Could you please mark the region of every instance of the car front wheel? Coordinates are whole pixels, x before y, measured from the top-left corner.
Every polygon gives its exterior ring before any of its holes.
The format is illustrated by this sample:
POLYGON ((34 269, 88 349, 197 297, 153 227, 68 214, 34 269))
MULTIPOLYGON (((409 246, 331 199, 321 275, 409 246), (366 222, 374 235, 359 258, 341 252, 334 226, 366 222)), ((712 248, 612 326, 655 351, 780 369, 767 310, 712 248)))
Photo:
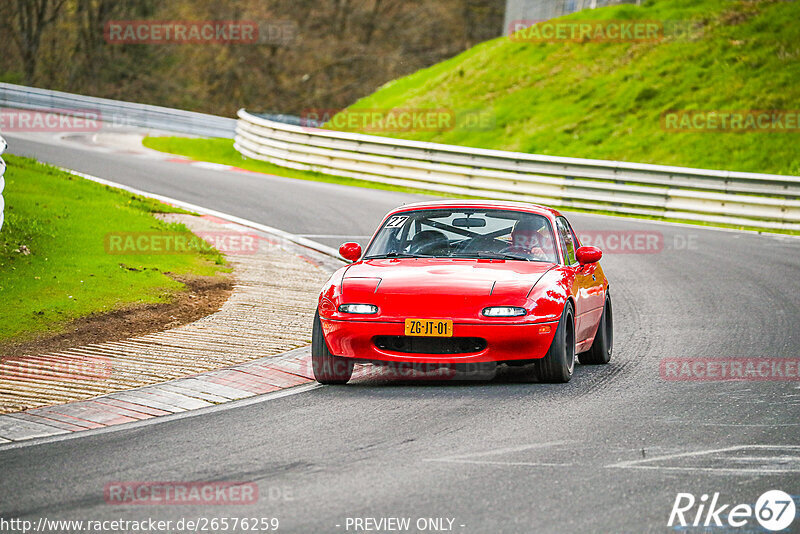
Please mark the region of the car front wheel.
POLYGON ((537 367, 539 381, 557 383, 565 383, 569 381, 573 373, 575 362, 575 344, 574 313, 572 305, 568 300, 560 319, 552 343, 545 357, 539 360, 537 367))
POLYGON ((315 314, 314 323, 312 329, 312 345, 311 352, 312 366, 315 379, 322 384, 345 384, 351 378, 354 365, 352 361, 346 358, 334 356, 329 350, 322 331, 321 321, 318 312, 315 314))

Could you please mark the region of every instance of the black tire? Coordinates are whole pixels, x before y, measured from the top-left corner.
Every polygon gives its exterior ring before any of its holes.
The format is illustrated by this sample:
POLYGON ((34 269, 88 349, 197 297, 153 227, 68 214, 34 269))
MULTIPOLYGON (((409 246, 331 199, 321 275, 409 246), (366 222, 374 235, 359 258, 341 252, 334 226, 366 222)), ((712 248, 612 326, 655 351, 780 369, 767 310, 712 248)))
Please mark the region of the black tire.
POLYGON ((551 345, 545 357, 538 361, 537 368, 537 374, 540 381, 554 383, 566 383, 571 379, 574 369, 576 357, 575 352, 575 341, 574 312, 572 304, 568 300, 560 319, 551 345))
POLYGON ((346 358, 334 356, 329 350, 323 334, 319 314, 316 312, 312 329, 312 365, 314 376, 317 382, 324 384, 345 384, 351 378, 353 370, 353 361, 346 358))
POLYGON ((593 344, 589 351, 579 354, 578 358, 581 364, 597 365, 609 363, 613 350, 613 311, 610 296, 607 296, 604 308, 593 344))

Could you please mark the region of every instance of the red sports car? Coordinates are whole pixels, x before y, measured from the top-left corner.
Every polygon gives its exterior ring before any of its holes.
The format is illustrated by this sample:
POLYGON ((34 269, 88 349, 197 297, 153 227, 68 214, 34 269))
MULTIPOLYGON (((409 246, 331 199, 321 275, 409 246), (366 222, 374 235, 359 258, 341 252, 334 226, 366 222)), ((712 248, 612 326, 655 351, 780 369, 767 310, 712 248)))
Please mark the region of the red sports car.
POLYGON ((573 374, 576 356, 582 364, 608 364, 613 349, 613 322, 609 285, 599 262, 603 252, 593 247, 582 247, 566 218, 553 209, 525 203, 490 201, 450 201, 416 203, 398 208, 387 215, 363 253, 357 242, 341 245, 339 253, 352 263, 336 271, 322 290, 313 327, 312 362, 316 380, 325 384, 347 383, 357 361, 374 363, 409 362, 449 366, 487 362, 521 365, 535 363, 539 381, 568 382, 573 374))

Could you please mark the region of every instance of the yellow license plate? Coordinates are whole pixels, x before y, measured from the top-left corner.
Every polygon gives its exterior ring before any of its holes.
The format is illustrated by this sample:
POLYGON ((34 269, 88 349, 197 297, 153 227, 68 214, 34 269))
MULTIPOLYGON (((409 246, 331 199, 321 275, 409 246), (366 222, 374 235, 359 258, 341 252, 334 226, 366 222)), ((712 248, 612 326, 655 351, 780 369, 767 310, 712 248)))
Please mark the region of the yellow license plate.
POLYGON ((453 337, 453 324, 452 320, 416 319, 405 319, 405 336, 412 336, 437 337, 453 337))

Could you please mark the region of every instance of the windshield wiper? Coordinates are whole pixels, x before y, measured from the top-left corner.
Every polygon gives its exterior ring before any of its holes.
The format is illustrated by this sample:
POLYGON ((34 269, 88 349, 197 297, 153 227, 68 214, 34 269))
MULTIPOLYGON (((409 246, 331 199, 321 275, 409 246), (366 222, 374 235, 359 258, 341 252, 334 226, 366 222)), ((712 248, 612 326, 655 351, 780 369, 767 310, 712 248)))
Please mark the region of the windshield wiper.
POLYGON ((525 256, 511 253, 501 252, 497 252, 478 251, 470 253, 458 253, 451 255, 454 257, 474 258, 483 259, 505 259, 523 261, 531 261, 531 259, 525 256))
POLYGON ((399 252, 393 251, 385 254, 376 255, 364 257, 365 260, 372 259, 399 258, 434 258, 438 256, 422 254, 401 253, 399 252))

